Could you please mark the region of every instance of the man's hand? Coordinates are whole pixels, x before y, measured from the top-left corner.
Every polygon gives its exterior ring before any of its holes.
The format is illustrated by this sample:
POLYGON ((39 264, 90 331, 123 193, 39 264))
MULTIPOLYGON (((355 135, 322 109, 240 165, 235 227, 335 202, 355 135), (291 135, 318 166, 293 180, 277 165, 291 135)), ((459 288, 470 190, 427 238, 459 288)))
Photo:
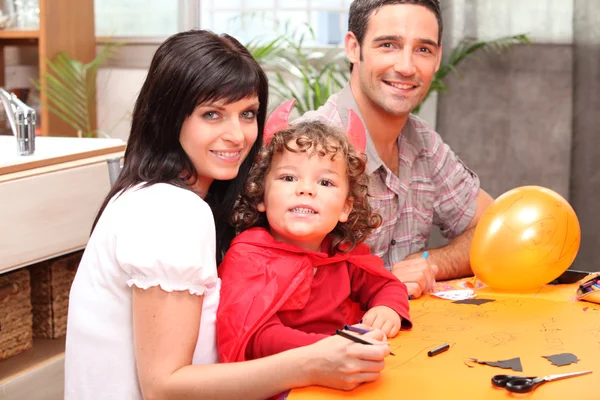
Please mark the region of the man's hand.
POLYGON ((427 260, 419 256, 414 258, 404 260, 396 263, 392 268, 392 273, 402 282, 407 286, 408 294, 415 298, 419 297, 434 287, 435 283, 435 277, 438 271, 438 266, 433 264, 429 264, 427 260))
POLYGON ((386 337, 395 337, 399 332, 401 325, 401 317, 391 308, 384 306, 377 306, 368 310, 363 316, 362 323, 373 328, 379 329, 385 333, 386 337))

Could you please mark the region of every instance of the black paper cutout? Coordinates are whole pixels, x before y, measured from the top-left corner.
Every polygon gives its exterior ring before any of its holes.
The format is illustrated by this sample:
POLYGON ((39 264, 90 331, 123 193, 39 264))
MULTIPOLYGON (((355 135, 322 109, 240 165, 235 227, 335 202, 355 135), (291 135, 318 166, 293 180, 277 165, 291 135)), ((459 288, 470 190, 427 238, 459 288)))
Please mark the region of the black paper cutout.
POLYGON ((501 360, 493 362, 487 361, 481 361, 473 358, 469 359, 479 364, 484 364, 490 366, 506 369, 511 369, 515 371, 522 372, 523 370, 519 356, 518 357, 506 360, 501 360))
POLYGON ((559 366, 563 366, 568 365, 572 363, 576 363, 580 361, 577 357, 577 356, 571 353, 559 353, 561 354, 556 354, 548 356, 541 356, 552 362, 553 365, 559 366))
POLYGON ((479 305, 484 304, 489 302, 493 302, 496 300, 492 299, 463 299, 465 300, 461 300, 453 301, 453 303, 460 304, 468 304, 479 305))

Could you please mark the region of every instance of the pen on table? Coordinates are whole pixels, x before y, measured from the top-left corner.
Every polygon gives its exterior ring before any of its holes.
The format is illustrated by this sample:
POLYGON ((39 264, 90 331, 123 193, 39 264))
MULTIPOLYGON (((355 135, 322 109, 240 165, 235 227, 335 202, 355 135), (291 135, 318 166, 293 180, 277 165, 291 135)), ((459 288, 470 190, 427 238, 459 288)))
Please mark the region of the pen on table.
MULTIPOLYGON (((343 330, 336 330, 336 334, 352 341, 356 343, 358 343, 368 345, 374 345, 374 343, 372 343, 361 338, 353 335, 343 330)), ((395 356, 395 354, 390 351, 390 355, 395 356)))
MULTIPOLYGON (((350 325, 345 325, 344 328, 344 330, 357 333, 362 335, 367 333, 371 331, 370 330, 357 327, 350 325)), ((362 320, 359 322, 362 323, 362 320)))
POLYGON ((597 282, 596 281, 595 279, 592 279, 582 284, 581 285, 582 288, 588 287, 593 285, 597 282))
POLYGON ((429 351, 427 353, 429 357, 432 357, 445 351, 449 349, 450 345, 449 344, 445 344, 429 351))
POLYGON ((349 325, 345 325, 344 327, 344 331, 345 330, 361 334, 364 334, 370 332, 369 330, 356 327, 349 325))
MULTIPOLYGON (((427 259, 428 255, 428 251, 426 251, 422 254, 422 258, 424 259, 427 259)), ((414 298, 411 294, 408 299, 411 300, 415 299, 414 298)))

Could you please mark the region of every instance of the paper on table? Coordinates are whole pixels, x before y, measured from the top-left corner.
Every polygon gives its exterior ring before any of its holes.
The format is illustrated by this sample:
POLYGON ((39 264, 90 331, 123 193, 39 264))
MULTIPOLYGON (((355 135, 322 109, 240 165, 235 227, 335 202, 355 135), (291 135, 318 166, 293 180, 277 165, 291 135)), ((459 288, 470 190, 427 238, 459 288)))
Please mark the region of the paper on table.
MULTIPOLYGON (((506 369, 511 369, 519 372, 523 372, 523 368, 519 356, 511 359, 494 361, 495 362, 489 361, 483 361, 473 358, 469 360, 479 364, 485 364, 490 366, 495 367, 506 369)), ((468 363, 467 366, 472 367, 468 363)))
POLYGON ((476 296, 473 290, 466 289, 464 290, 454 290, 442 291, 434 293, 431 293, 431 295, 439 297, 443 299, 452 300, 462 300, 471 298, 476 296))
POLYGON ((571 353, 559 353, 561 354, 556 354, 548 356, 541 356, 552 362, 553 365, 559 366, 563 366, 568 365, 572 363, 576 363, 580 361, 577 356, 571 353))

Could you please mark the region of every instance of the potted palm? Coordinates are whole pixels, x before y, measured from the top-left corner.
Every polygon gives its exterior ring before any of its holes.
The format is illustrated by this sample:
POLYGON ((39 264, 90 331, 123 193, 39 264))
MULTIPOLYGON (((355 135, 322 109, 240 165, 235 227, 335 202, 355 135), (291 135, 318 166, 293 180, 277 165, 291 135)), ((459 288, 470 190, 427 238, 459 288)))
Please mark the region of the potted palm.
POLYGON ((65 52, 61 52, 51 59, 46 60, 48 69, 39 79, 33 81, 33 85, 39 92, 44 94, 45 100, 44 104, 48 109, 75 129, 80 137, 99 137, 108 135, 92 126, 91 116, 94 112, 96 93, 96 80, 98 70, 103 63, 114 55, 117 47, 124 43, 113 43, 105 46, 95 59, 86 64, 72 58, 65 52), (45 80, 45 85, 41 83, 45 80))

